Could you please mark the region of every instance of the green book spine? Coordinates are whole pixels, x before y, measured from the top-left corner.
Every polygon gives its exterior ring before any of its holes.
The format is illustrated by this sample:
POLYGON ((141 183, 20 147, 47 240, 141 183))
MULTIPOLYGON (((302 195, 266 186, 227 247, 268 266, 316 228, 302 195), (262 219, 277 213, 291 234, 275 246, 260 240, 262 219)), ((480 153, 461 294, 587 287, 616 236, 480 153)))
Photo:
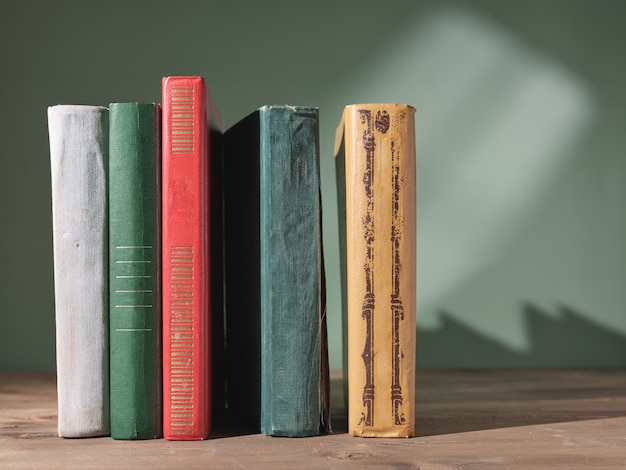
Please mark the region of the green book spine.
POLYGON ((151 103, 112 103, 109 108, 110 129, 109 138, 109 227, 110 331, 110 394, 111 436, 115 439, 149 439, 161 436, 161 367, 160 250, 160 105, 151 103))
POLYGON ((271 106, 261 108, 232 126, 224 135, 224 275, 226 351, 225 356, 229 419, 232 427, 279 436, 308 436, 329 432, 328 381, 328 364, 325 317, 325 294, 321 223, 321 205, 319 168, 318 109, 308 107, 271 106))
POLYGON ((322 251, 318 108, 285 106, 267 106, 259 109, 260 143, 260 223, 261 393, 261 431, 269 435, 294 437, 316 435, 328 430, 327 363, 325 336, 325 313, 322 251))

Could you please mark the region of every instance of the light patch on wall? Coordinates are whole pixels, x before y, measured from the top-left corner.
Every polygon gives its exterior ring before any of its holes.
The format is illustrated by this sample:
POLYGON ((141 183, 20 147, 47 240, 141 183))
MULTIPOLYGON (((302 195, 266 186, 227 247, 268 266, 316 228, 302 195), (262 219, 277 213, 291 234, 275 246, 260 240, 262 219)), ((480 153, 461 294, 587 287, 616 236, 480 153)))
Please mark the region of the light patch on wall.
MULTIPOLYGON (((384 54, 374 57, 357 72, 353 82, 359 85, 340 89, 334 101, 366 102, 383 101, 405 102, 417 106, 416 120, 418 171, 418 324, 422 329, 439 327, 437 311, 451 291, 502 256, 554 180, 567 165, 574 150, 591 124, 594 113, 594 100, 588 88, 578 77, 510 32, 464 8, 444 8, 420 17, 386 48, 384 54)), ((497 312, 502 318, 489 322, 466 315, 462 320, 485 335, 495 337, 513 348, 523 349, 526 345, 523 321, 516 299, 512 299, 507 312, 497 312)))

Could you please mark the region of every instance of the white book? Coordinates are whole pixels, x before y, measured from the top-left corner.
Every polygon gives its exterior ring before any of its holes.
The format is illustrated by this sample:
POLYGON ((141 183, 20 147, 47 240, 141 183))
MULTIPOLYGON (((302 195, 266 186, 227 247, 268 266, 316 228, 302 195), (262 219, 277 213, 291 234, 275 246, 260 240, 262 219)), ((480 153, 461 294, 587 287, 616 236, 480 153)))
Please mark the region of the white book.
POLYGON ((58 405, 58 433, 60 437, 72 438, 109 435, 108 303, 108 241, 106 177, 108 150, 108 109, 100 106, 59 105, 48 108, 48 118, 51 167, 56 335, 58 405))

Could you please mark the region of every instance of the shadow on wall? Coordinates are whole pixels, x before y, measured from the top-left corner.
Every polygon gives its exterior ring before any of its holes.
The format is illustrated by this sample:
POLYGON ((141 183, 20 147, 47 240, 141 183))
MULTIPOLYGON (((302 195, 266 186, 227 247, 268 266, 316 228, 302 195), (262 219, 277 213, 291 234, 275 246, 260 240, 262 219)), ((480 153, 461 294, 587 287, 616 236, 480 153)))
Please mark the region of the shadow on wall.
MULTIPOLYGON (((416 106, 418 247, 417 319, 419 349, 427 343, 417 361, 429 367, 504 366, 508 357, 514 361, 510 366, 519 367, 536 356, 517 355, 515 349, 504 355, 479 354, 494 337, 495 346, 521 344, 522 338, 517 313, 518 298, 540 300, 544 285, 547 292, 566 285, 553 296, 579 306, 574 281, 560 282, 576 275, 564 268, 568 259, 579 260, 586 252, 563 253, 553 247, 545 248, 550 257, 539 258, 539 269, 517 270, 515 280, 510 274, 511 266, 503 262, 516 254, 520 243, 541 230, 543 236, 553 228, 566 231, 569 240, 587 246, 589 234, 565 229, 562 214, 581 213, 581 207, 570 201, 548 204, 556 188, 571 182, 572 168, 589 155, 581 151, 598 117, 597 91, 561 58, 542 50, 543 42, 533 42, 531 31, 525 35, 471 4, 442 4, 430 5, 399 28, 384 49, 353 70, 351 78, 338 88, 333 102, 391 101, 406 102, 416 106), (466 293, 459 301, 459 293, 470 285, 477 291, 493 290, 499 293, 492 297, 466 293), (549 228, 537 225, 538 214, 548 210, 549 228), (441 329, 439 312, 449 313, 441 329), (449 354, 452 347, 460 348, 462 354, 449 354), (477 329, 466 329, 452 317, 477 329), (549 265, 555 270, 548 275, 544 268, 549 265), (483 273, 496 271, 491 279, 483 273)), ((534 245, 524 245, 526 259, 547 244, 562 242, 546 236, 534 245)), ((329 278, 329 311, 334 311, 339 295, 333 290, 338 283, 329 278)), ((585 279, 584 287, 595 290, 596 279, 585 279)), ((598 318, 604 311, 595 304, 590 310, 598 318)), ((328 272, 339 272, 329 255, 328 272)), ((584 199, 583 187, 575 195, 584 199)), ((549 365, 550 357, 537 365, 549 365)))
POLYGON ((588 320, 587 316, 568 307, 561 307, 557 318, 531 304, 525 304, 523 308, 524 321, 530 345, 524 350, 515 350, 498 341, 481 334, 446 313, 441 314, 441 327, 434 330, 417 328, 417 368, 483 368, 487 366, 495 368, 546 367, 566 367, 574 362, 579 367, 623 367, 626 350, 626 336, 588 320))

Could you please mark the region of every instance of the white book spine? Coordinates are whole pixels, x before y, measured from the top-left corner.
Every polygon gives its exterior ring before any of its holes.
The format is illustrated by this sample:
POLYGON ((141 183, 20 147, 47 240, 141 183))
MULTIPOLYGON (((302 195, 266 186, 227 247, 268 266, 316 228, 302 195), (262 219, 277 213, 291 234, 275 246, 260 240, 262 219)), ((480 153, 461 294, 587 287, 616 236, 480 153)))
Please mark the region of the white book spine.
POLYGON ((48 108, 51 170, 53 236, 56 337, 58 406, 58 436, 69 438, 109 435, 108 301, 108 241, 106 175, 108 152, 108 109, 97 106, 60 105, 48 108))

